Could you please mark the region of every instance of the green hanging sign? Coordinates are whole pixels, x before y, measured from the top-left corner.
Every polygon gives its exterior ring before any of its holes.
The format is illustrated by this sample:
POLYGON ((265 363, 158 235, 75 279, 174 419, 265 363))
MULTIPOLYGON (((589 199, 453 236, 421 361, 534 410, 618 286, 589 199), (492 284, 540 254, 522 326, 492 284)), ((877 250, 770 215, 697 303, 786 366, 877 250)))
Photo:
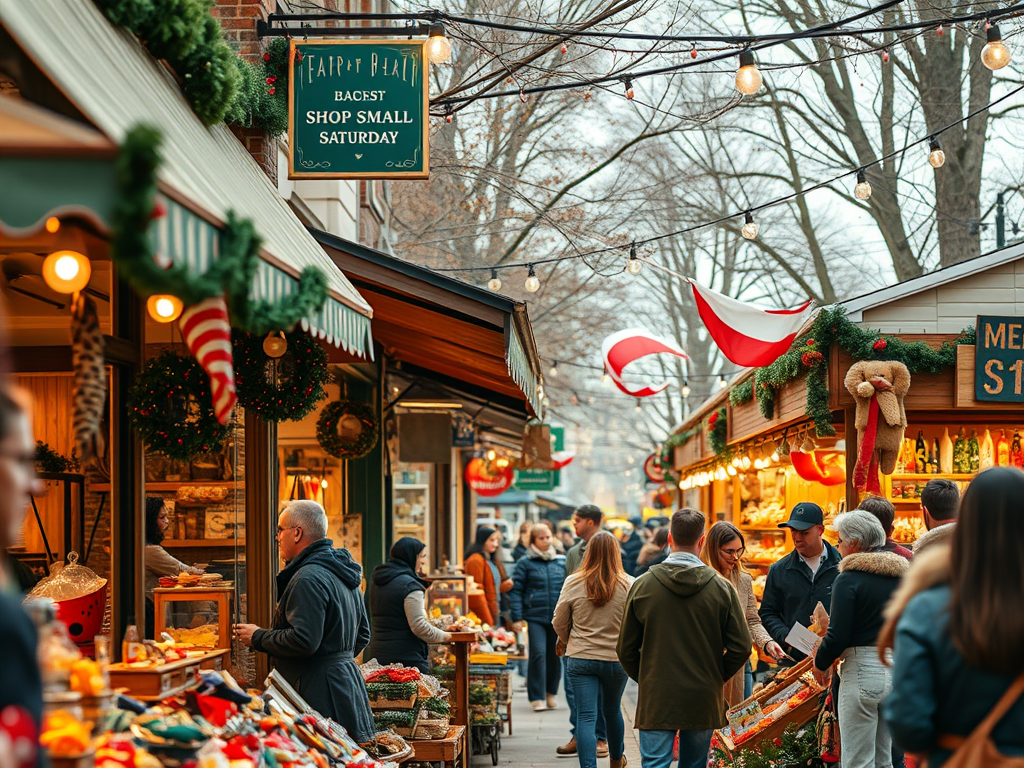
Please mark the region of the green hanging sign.
POLYGON ((429 172, 428 113, 428 73, 423 41, 290 41, 292 76, 289 80, 289 178, 380 179, 388 178, 427 179, 429 172))
MULTIPOLYGON (((512 487, 522 491, 552 491, 560 486, 561 470, 524 469, 516 471, 512 487)), ((564 450, 564 427, 551 427, 550 432, 552 440, 552 451, 558 451, 564 450)))

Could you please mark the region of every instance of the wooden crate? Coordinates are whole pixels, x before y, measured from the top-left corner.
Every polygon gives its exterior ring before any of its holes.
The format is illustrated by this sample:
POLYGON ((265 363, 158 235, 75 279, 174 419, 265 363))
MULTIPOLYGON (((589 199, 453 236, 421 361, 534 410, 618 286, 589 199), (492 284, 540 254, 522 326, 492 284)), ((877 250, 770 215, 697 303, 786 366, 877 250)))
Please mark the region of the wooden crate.
POLYGON ((222 669, 224 659, 228 654, 228 650, 215 650, 204 655, 153 666, 137 668, 121 663, 110 665, 109 672, 112 689, 126 688, 132 697, 144 701, 155 701, 175 695, 189 687, 199 669, 222 669))
MULTIPOLYGON (((747 749, 756 749, 763 743, 780 737, 790 725, 802 726, 817 717, 822 696, 828 691, 814 684, 810 696, 783 716, 760 732, 739 744, 734 744, 732 737, 732 729, 728 726, 715 732, 715 735, 730 757, 734 757, 739 751, 747 749)), ((762 705, 794 682, 811 669, 813 660, 809 658, 780 674, 772 684, 762 689, 733 709, 737 709, 754 701, 762 705)))

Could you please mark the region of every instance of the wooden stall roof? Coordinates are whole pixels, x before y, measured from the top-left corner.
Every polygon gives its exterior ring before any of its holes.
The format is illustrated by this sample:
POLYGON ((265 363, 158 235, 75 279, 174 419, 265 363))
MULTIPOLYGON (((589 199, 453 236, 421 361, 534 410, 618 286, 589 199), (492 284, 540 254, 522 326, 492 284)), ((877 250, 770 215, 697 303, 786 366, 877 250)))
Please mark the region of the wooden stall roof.
POLYGON ((536 407, 514 375, 508 345, 516 339, 521 343, 530 371, 538 382, 542 379, 541 366, 525 304, 459 281, 366 247, 317 230, 311 230, 332 259, 373 308, 373 336, 392 358, 499 395, 519 404, 525 414, 534 415, 536 407))

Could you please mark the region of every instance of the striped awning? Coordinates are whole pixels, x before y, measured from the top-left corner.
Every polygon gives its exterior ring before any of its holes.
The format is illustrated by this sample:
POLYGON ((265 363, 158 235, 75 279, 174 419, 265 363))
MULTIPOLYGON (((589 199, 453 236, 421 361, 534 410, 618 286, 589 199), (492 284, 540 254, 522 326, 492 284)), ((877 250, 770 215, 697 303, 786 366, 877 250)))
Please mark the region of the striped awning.
MULTIPOLYGON (((168 198, 161 196, 161 201, 165 206, 167 214, 152 222, 149 234, 158 263, 165 267, 175 263, 185 263, 194 274, 202 274, 209 270, 219 256, 219 231, 201 217, 168 198)), ((352 354, 373 359, 373 350, 370 318, 329 297, 322 308, 300 321, 303 330, 352 354)), ((251 299, 283 303, 298 290, 298 282, 295 276, 262 259, 259 264, 250 295, 251 299)))
POLYGON ((0 24, 66 98, 110 140, 119 145, 130 130, 140 125, 154 125, 161 133, 159 184, 166 197, 167 216, 155 221, 152 230, 157 253, 176 263, 184 262, 199 274, 217 257, 217 231, 231 212, 253 222, 262 241, 261 274, 253 289, 254 297, 275 300, 285 299, 295 290, 297 277, 307 266, 319 269, 326 279, 330 297, 323 310, 310 316, 302 325, 318 336, 364 358, 373 355, 368 323, 373 310, 335 266, 280 195, 276 187, 225 124, 206 127, 193 112, 173 77, 128 31, 112 26, 91 0, 0 0, 0 24))

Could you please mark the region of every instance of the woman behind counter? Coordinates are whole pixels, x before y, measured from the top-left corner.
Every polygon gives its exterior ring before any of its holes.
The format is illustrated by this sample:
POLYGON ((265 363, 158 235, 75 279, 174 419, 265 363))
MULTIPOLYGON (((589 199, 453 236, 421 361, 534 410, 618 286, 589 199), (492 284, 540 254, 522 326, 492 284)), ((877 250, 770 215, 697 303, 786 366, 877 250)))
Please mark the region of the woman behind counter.
POLYGON ((382 665, 397 663, 417 668, 424 673, 428 672, 428 644, 446 643, 451 640, 450 634, 434 627, 427 618, 425 594, 427 582, 418 575, 428 562, 426 544, 412 537, 403 537, 393 544, 388 562, 376 567, 367 586, 367 602, 371 625, 371 639, 363 655, 364 659, 375 659, 382 665))
POLYGON ((502 537, 500 532, 488 526, 481 526, 477 529, 475 541, 467 552, 464 567, 465 573, 472 576, 485 594, 469 595, 469 607, 483 623, 493 627, 499 623, 499 595, 512 589, 513 581, 504 574, 503 566, 495 557, 495 552, 499 549, 502 537))
POLYGON ((146 595, 145 638, 154 638, 154 613, 153 590, 158 586, 160 576, 176 576, 182 572, 195 575, 202 574, 205 570, 181 562, 168 553, 161 545, 164 539, 164 533, 169 526, 169 514, 163 499, 156 497, 146 497, 146 536, 145 559, 146 572, 145 581, 146 595))

